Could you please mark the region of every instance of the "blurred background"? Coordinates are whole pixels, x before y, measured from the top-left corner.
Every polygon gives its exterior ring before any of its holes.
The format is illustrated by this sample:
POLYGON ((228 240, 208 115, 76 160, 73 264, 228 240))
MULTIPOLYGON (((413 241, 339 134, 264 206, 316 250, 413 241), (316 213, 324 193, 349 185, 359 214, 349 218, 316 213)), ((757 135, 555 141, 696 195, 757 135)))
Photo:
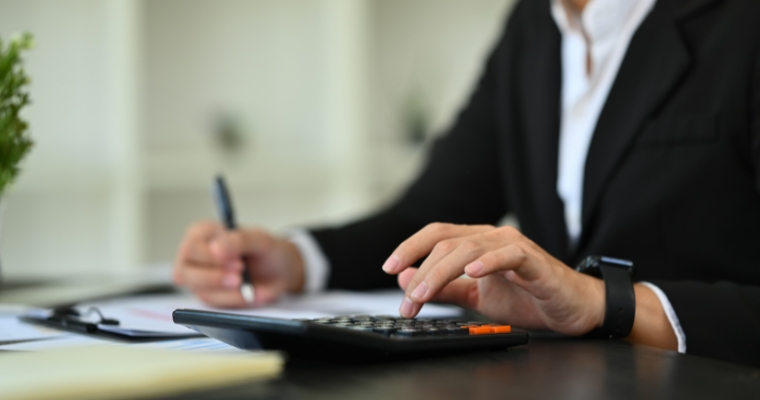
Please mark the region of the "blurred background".
POLYGON ((228 176, 240 224, 262 226, 279 232, 289 227, 341 223, 386 205, 419 173, 430 139, 450 124, 478 76, 484 59, 500 32, 514 0, 0 0, 0 36, 7 39, 13 32, 30 31, 37 45, 26 57, 34 104, 25 111, 36 145, 24 163, 18 181, 2 199, 0 253, 5 279, 18 280, 124 273, 149 265, 170 262, 186 227, 196 219, 216 218, 210 194, 210 181, 218 171, 228 176))

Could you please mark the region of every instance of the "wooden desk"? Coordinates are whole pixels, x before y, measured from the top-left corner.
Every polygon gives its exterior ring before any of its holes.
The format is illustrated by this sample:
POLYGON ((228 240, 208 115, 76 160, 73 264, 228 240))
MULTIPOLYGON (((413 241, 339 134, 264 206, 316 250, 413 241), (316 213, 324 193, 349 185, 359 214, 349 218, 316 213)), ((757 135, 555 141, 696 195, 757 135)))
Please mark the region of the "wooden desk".
POLYGON ((315 362, 291 362, 280 379, 183 396, 181 398, 204 399, 260 398, 267 399, 446 399, 465 400, 488 399, 681 399, 760 399, 760 370, 723 362, 614 341, 598 341, 560 338, 554 335, 534 335, 529 345, 505 351, 474 354, 464 356, 367 365, 333 365, 315 362))

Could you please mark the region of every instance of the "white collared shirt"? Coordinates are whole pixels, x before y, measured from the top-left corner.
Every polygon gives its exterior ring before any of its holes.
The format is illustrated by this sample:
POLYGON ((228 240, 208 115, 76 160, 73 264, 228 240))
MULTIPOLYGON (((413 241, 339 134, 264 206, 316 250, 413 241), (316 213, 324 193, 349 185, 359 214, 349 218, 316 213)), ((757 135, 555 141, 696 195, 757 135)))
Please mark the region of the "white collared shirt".
MULTIPOLYGON (((654 6, 656 0, 590 0, 580 15, 560 0, 550 0, 552 15, 562 35, 562 85, 560 138, 559 143, 557 192, 564 203, 564 213, 570 245, 574 248, 582 232, 581 217, 585 162, 595 127, 633 35, 654 6)), ((305 266, 305 290, 318 291, 326 287, 330 266, 314 238, 305 230, 292 230, 289 237, 301 251, 305 266)), ((662 304, 668 319, 678 339, 678 350, 683 354, 686 350, 685 336, 675 313, 666 295, 654 284, 643 282, 653 290, 662 304)))
POLYGON ((564 204, 564 215, 571 247, 575 248, 582 230, 581 222, 585 164, 587 154, 598 119, 633 35, 638 27, 652 8, 656 0, 590 0, 580 15, 560 0, 551 0, 551 13, 562 35, 562 88, 557 191, 564 204))

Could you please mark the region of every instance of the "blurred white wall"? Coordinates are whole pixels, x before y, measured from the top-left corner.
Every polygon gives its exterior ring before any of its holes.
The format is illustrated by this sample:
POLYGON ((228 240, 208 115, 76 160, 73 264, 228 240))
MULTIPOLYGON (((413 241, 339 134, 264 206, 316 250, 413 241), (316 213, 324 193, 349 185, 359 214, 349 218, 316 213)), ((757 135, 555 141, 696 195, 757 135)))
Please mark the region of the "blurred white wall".
MULTIPOLYGON (((35 148, 24 163, 20 181, 4 196, 5 208, 1 256, 6 275, 60 275, 84 273, 95 270, 124 268, 139 261, 137 252, 124 237, 132 237, 131 227, 122 224, 123 209, 116 210, 122 201, 118 194, 126 180, 122 178, 124 155, 130 153, 117 133, 132 141, 137 132, 123 130, 124 123, 135 121, 134 115, 125 115, 129 106, 120 98, 124 70, 129 68, 119 58, 128 48, 114 48, 114 44, 122 44, 119 20, 124 9, 116 2, 92 1, 54 1, 0 1, 0 34, 7 39, 12 32, 31 31, 36 38, 36 48, 28 53, 27 69, 32 78, 31 88, 33 103, 24 114, 31 123, 35 148)), ((135 7, 127 1, 120 4, 135 7)))
POLYGON ((212 175, 223 171, 230 181, 241 222, 279 229, 296 225, 345 221, 388 203, 417 172, 426 146, 409 142, 404 116, 413 102, 427 118, 426 134, 443 130, 467 96, 486 55, 502 27, 512 0, 257 0, 87 0, 0 0, 0 36, 27 29, 35 35, 37 47, 27 56, 34 104, 27 112, 36 144, 17 183, 7 195, 0 254, 6 277, 55 276, 117 270, 148 262, 169 261, 186 225, 197 219, 215 217, 208 189, 212 175), (229 133, 243 144, 223 145, 229 133))

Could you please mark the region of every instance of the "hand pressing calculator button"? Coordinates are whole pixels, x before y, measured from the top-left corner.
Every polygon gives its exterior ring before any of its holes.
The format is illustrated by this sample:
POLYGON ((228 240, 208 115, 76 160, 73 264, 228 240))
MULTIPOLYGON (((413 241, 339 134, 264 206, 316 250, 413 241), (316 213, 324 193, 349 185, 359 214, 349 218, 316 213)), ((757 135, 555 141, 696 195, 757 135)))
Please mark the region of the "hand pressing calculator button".
POLYGON ((239 314, 179 309, 173 313, 174 322, 186 326, 236 347, 244 349, 270 349, 283 350, 297 358, 363 359, 390 358, 397 356, 409 357, 441 355, 457 352, 490 349, 499 349, 526 344, 528 340, 528 332, 513 330, 510 326, 452 319, 432 319, 428 318, 410 319, 387 316, 377 316, 363 315, 291 320, 259 317, 239 314))

